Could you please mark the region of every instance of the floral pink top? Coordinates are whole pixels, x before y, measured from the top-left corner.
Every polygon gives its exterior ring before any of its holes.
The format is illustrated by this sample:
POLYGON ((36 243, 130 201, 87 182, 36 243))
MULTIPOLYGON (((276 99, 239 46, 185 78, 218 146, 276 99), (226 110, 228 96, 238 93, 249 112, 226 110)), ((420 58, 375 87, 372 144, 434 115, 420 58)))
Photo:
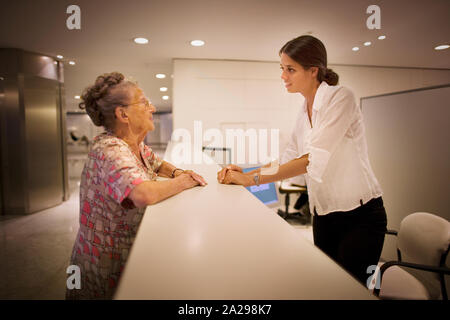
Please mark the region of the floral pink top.
POLYGON ((157 172, 163 161, 144 143, 140 143, 140 152, 145 165, 133 153, 126 142, 110 133, 103 133, 95 138, 82 173, 80 187, 80 225, 78 233, 73 249, 70 264, 79 266, 81 273, 81 289, 66 289, 66 299, 111 299, 113 296, 144 213, 145 208, 140 209, 135 207, 127 197, 134 187, 145 181, 155 180, 157 172))

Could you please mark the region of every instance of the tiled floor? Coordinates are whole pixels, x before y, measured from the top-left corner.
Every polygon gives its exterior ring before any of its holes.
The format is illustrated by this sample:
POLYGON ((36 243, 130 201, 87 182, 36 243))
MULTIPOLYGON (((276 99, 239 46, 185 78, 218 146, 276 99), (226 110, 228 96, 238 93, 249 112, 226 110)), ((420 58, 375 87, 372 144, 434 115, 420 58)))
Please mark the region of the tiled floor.
POLYGON ((78 227, 78 187, 76 182, 71 182, 71 196, 69 200, 56 207, 44 210, 33 214, 22 216, 0 216, 0 254, 1 258, 0 269, 0 299, 63 299, 65 294, 65 284, 67 276, 65 273, 78 227))
MULTIPOLYGON (((78 228, 79 200, 78 192, 79 188, 76 181, 70 181, 71 195, 69 200, 56 207, 25 216, 0 216, 0 299, 64 299, 65 293, 65 285, 67 277, 65 270, 68 265, 72 248, 78 228)), ((312 242, 312 231, 311 226, 302 226, 294 220, 287 221, 303 236, 312 242)))

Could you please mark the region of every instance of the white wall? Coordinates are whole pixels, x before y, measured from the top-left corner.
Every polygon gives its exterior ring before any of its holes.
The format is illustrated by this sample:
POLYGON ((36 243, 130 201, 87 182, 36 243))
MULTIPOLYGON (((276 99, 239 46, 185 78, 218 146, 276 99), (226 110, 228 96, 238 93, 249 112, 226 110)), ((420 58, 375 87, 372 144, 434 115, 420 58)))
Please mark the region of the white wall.
POLYGON ((202 120, 203 131, 210 128, 215 128, 222 130, 229 128, 239 128, 246 130, 250 128, 261 129, 280 129, 280 139, 285 143, 293 125, 303 97, 299 95, 290 95, 286 93, 280 79, 280 70, 278 64, 270 62, 191 60, 175 59, 174 63, 173 98, 173 115, 174 129, 185 128, 193 133, 193 121, 202 120))
POLYGON ((345 66, 337 65, 328 66, 338 73, 340 79, 339 84, 351 88, 355 94, 358 105, 360 102, 360 98, 382 94, 432 86, 450 83, 450 70, 415 69, 401 68, 371 67, 345 66))

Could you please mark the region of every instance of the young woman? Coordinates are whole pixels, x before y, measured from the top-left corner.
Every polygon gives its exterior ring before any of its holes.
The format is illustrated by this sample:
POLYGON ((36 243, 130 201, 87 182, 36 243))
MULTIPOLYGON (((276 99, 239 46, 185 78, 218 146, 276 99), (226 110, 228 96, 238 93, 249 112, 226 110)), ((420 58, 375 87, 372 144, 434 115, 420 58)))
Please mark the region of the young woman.
POLYGON ((381 196, 382 191, 370 165, 361 110, 357 105, 353 93, 348 88, 337 85, 339 76, 327 67, 327 56, 325 47, 319 39, 311 36, 301 36, 286 43, 279 52, 281 61, 282 79, 288 92, 303 94, 305 102, 301 109, 301 116, 295 127, 290 146, 296 148, 298 157, 280 166, 275 170, 258 169, 244 174, 239 166, 230 165, 218 172, 218 182, 228 184, 251 185, 267 183, 305 174, 311 212, 314 216, 313 221, 314 244, 337 262, 364 284, 369 276, 367 268, 378 263, 382 250, 387 223, 386 214, 381 196))

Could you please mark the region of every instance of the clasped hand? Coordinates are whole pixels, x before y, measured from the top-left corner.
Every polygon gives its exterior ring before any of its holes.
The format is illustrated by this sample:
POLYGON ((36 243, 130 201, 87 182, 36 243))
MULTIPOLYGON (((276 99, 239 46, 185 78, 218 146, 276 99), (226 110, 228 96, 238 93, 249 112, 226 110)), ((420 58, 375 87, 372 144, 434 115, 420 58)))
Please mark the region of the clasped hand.
POLYGON ((219 183, 226 184, 234 184, 246 186, 252 185, 253 180, 251 176, 245 174, 242 169, 241 167, 234 165, 229 165, 227 166, 217 173, 217 178, 219 183))
POLYGON ((197 184, 198 185, 204 186, 207 184, 203 177, 200 175, 191 170, 186 170, 182 172, 182 174, 189 175, 191 179, 195 181, 197 184))

